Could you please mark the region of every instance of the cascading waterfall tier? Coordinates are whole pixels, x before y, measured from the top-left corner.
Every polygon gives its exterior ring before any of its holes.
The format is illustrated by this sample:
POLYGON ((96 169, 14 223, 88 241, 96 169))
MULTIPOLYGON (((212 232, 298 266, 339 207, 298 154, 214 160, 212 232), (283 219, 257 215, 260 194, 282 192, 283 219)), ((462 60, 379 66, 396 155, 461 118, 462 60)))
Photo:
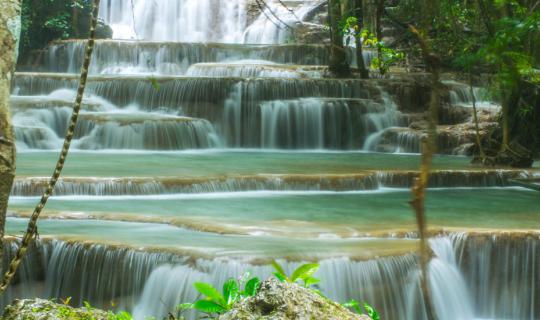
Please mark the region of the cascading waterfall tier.
MULTIPOLYGON (((166 114, 142 112, 135 108, 119 109, 103 100, 98 100, 94 106, 98 111, 83 111, 80 116, 80 122, 75 132, 74 148, 81 149, 132 149, 155 150, 176 150, 217 147, 221 144, 220 140, 211 123, 205 120, 166 114)), ((31 97, 24 98, 20 97, 15 99, 13 122, 15 127, 15 136, 20 149, 60 149, 63 142, 61 138, 66 133, 71 113, 70 107, 51 107, 50 104, 65 105, 54 98, 59 93, 54 92, 42 101, 36 101, 31 97)), ((65 90, 58 90, 62 94, 70 94, 65 90)))
MULTIPOLYGON (((142 319, 146 316, 164 316, 179 303, 196 299, 197 295, 192 285, 192 281, 207 281, 219 287, 229 277, 237 277, 247 270, 262 278, 269 277, 272 271, 271 266, 253 264, 234 260, 191 258, 168 253, 153 253, 126 248, 97 245, 85 245, 58 241, 40 240, 19 273, 18 284, 10 290, 10 295, 22 290, 32 295, 38 294, 44 297, 62 297, 71 296, 74 303, 79 304, 86 300, 96 306, 107 306, 113 300, 118 307, 133 311, 136 317, 142 319)), ((540 309, 535 293, 539 290, 537 279, 540 275, 540 237, 536 234, 514 233, 494 236, 478 234, 453 234, 433 238, 430 242, 435 255, 430 264, 430 283, 436 313, 440 319, 469 319, 473 318, 508 319, 535 319, 540 309)), ((352 298, 372 303, 386 319, 425 319, 423 312, 424 306, 418 303, 418 270, 417 259, 412 254, 365 261, 356 261, 345 258, 323 260, 318 275, 321 279, 320 289, 330 298, 341 302, 352 298)), ((8 242, 6 253, 9 257, 17 246, 16 242, 8 242)), ((281 260, 286 270, 293 270, 298 263, 281 260)))
MULTIPOLYGON (((328 64, 328 52, 325 46, 321 45, 288 44, 266 45, 247 45, 212 43, 149 42, 98 40, 95 47, 94 56, 90 69, 90 74, 150 74, 173 75, 184 74, 189 67, 198 63, 227 63, 242 60, 261 60, 290 65, 312 65, 316 66, 328 64)), ((79 71, 84 55, 84 41, 78 40, 66 40, 52 43, 48 48, 43 62, 37 69, 42 72, 52 72, 75 73, 79 71)), ((34 66, 31 71, 36 71, 34 66)))
MULTIPOLYGON (((250 78, 230 77, 224 78, 123 76, 120 82, 117 76, 91 76, 87 90, 123 108, 135 105, 144 110, 174 112, 212 121, 226 146, 242 147, 300 149, 348 149, 373 148, 370 142, 364 145, 365 140, 374 140, 371 136, 399 122, 398 107, 389 94, 385 92, 385 86, 394 86, 397 80, 382 81, 346 80, 303 78, 250 78)), ((76 78, 68 74, 42 74, 18 73, 15 82, 15 89, 19 94, 44 93, 62 88, 75 86, 76 78)), ((134 148, 153 149, 146 144, 126 138, 117 143, 82 144, 81 148, 117 148, 125 142, 124 148, 134 148)), ((198 142, 201 135, 216 137, 207 122, 204 126, 191 126, 198 142)), ((220 145, 217 138, 208 138, 206 142, 193 143, 184 147, 211 147, 220 145)), ((45 140, 46 135, 39 131, 29 137, 19 136, 25 142, 35 136, 37 141, 45 140)), ((171 143, 160 146, 154 142, 154 149, 180 149, 171 143)), ((29 147, 48 147, 39 142, 29 147)), ((198 123, 185 121, 182 127, 198 123)), ((151 130, 148 125, 138 132, 151 130)), ((175 134, 169 133, 163 136, 171 137, 175 134)), ((95 129, 102 137, 106 132, 102 133, 95 129)), ((109 129, 109 137, 114 133, 109 129)))
MULTIPOLYGON (((413 171, 404 171, 386 172, 382 171, 371 173, 347 174, 277 175, 263 175, 193 178, 63 178, 57 183, 54 193, 59 196, 74 195, 104 196, 125 195, 151 195, 189 193, 235 192, 260 190, 287 191, 339 191, 374 190, 381 187, 392 188, 410 188, 419 172, 413 171)), ((508 180, 530 175, 527 171, 513 170, 439 170, 431 173, 429 186, 433 188, 468 187, 502 187, 510 185, 508 180)), ((33 178, 17 178, 13 187, 12 196, 24 197, 40 195, 48 182, 46 178, 33 178)))

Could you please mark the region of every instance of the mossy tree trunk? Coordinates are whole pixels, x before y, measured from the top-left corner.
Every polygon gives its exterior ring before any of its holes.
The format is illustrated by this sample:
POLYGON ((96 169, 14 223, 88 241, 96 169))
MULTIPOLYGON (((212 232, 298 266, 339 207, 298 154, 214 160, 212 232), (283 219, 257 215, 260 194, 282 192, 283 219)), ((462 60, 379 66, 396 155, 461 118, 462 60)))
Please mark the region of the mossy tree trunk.
MULTIPOLYGON (((4 236, 5 223, 8 200, 15 174, 15 146, 9 106, 10 88, 18 53, 18 42, 20 35, 21 20, 20 3, 18 0, 0 0, 0 43, 1 52, 0 57, 0 241, 4 236)), ((0 242, 0 261, 2 261, 3 247, 0 242)))
POLYGON ((364 29, 364 7, 363 0, 354 0, 354 6, 355 6, 354 10, 358 23, 358 27, 356 39, 356 46, 357 66, 360 72, 361 78, 365 79, 369 78, 369 73, 366 66, 363 55, 363 50, 362 45, 363 45, 361 37, 362 30, 364 29))
POLYGON ((341 0, 328 0, 328 8, 330 27, 331 37, 330 60, 329 70, 335 77, 345 77, 350 76, 351 71, 343 41, 343 35, 340 28, 340 22, 342 18, 342 9, 341 0))
POLYGON ((88 77, 88 71, 90 64, 95 42, 95 36, 99 10, 100 0, 93 0, 91 19, 89 30, 89 36, 85 50, 85 54, 76 97, 69 125, 65 136, 64 143, 53 173, 45 190, 29 221, 26 231, 22 239, 20 246, 11 261, 8 269, 5 273, 0 285, 0 294, 4 293, 7 288, 13 279, 27 251, 30 244, 37 232, 37 223, 40 215, 48 200, 52 194, 60 176, 67 158, 78 120, 84 94, 88 77))
MULTIPOLYGON (((384 11, 385 1, 383 0, 377 0, 376 7, 376 35, 378 42, 382 41, 382 16, 384 11)), ((382 49, 380 45, 377 48, 377 57, 381 63, 383 60, 382 53, 382 49)), ((379 70, 381 74, 385 74, 383 69, 382 64, 380 64, 381 66, 379 70)))

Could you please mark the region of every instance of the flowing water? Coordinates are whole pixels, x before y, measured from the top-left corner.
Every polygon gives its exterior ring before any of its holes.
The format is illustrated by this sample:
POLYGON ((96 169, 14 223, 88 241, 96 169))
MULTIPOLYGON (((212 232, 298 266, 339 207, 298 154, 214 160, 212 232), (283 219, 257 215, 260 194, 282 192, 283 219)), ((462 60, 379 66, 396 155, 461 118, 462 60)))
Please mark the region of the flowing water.
MULTIPOLYGON (((418 173, 420 155, 401 152, 418 152, 419 135, 412 135, 406 129, 426 90, 411 76, 364 80, 327 78, 328 50, 321 44, 288 44, 292 34, 289 26, 300 27, 321 10, 320 1, 286 1, 293 11, 286 10, 279 1, 270 1, 262 13, 245 0, 117 1, 102 1, 100 17, 113 28, 114 39, 97 41, 84 106, 63 175, 40 222, 39 235, 3 304, 15 297, 72 297, 75 305, 88 301, 99 307, 115 306, 132 312, 137 319, 165 316, 180 303, 196 300, 194 281, 206 281, 220 287, 228 277, 238 277, 248 270, 264 279, 271 275, 270 261, 277 258, 289 272, 303 261, 320 261, 320 290, 336 301, 355 299, 372 303, 385 319, 425 319, 425 306, 421 300, 415 220, 408 203, 409 189, 418 173)), ((540 175, 538 167, 528 170, 476 167, 465 157, 436 155, 426 203, 433 256, 429 266, 430 286, 434 309, 440 319, 539 319, 540 237, 540 197, 534 192, 512 186, 511 179, 540 175)), ((83 54, 84 41, 70 40, 51 44, 37 66, 16 74, 11 98, 18 151, 18 167, 8 215, 7 235, 20 235, 56 161, 67 126, 83 54)), ((499 108, 484 95, 485 90, 454 81, 446 81, 448 105, 467 110, 475 98, 483 111, 499 108)), ((16 236, 5 241, 7 259, 19 245, 16 236)))

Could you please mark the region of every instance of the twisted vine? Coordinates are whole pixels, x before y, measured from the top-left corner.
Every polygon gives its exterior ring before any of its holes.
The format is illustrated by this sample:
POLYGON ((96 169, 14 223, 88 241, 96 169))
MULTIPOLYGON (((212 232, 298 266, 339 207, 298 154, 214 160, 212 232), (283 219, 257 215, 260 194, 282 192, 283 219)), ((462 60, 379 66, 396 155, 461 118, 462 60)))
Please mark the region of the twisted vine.
POLYGON ((99 9, 100 0, 93 0, 93 5, 92 9, 88 40, 85 50, 85 54, 78 87, 77 94, 72 113, 69 126, 65 136, 64 144, 62 149, 53 174, 49 181, 47 188, 42 196, 40 201, 34 210, 19 248, 11 262, 0 284, 0 294, 2 294, 9 286, 19 266, 27 251, 30 244, 37 232, 37 224, 39 217, 52 193, 64 167, 69 151, 76 127, 86 85, 88 76, 88 71, 90 64, 95 41, 95 34, 99 9))

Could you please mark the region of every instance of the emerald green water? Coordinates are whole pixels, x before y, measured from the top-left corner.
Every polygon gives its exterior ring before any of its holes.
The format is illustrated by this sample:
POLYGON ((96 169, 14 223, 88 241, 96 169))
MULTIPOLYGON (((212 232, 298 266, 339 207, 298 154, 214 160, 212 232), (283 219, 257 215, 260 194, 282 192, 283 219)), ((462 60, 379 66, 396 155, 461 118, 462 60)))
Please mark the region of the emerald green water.
MULTIPOLYGON (((125 176, 166 177, 172 176, 185 177, 197 177, 241 174, 245 175, 256 174, 280 174, 323 173, 332 174, 357 172, 364 170, 419 170, 419 155, 385 154, 369 153, 293 152, 204 151, 202 152, 155 153, 124 153, 104 152, 96 153, 74 152, 69 155, 63 174, 64 176, 97 177, 121 177, 125 176)), ((18 154, 18 165, 17 176, 49 176, 58 156, 57 152, 27 152, 18 154)), ((434 169, 462 169, 473 168, 468 158, 452 156, 437 156, 434 160, 434 169)))
MULTIPOLYGON (((369 192, 246 192, 128 197, 124 196, 102 197, 59 197, 51 199, 46 210, 51 216, 77 218, 92 215, 98 219, 161 222, 187 226, 191 228, 230 233, 243 233, 283 234, 291 237, 316 236, 327 234, 337 234, 341 236, 351 236, 398 229, 413 231, 415 227, 415 219, 408 203, 411 197, 409 190, 393 189, 384 189, 379 191, 369 192)), ((480 188, 476 189, 435 189, 428 192, 426 207, 430 226, 435 227, 540 230, 540 197, 537 192, 514 188, 480 188)), ((31 211, 38 198, 12 198, 10 209, 22 213, 31 211)))
MULTIPOLYGON (((344 256, 352 256, 360 258, 369 258, 375 255, 387 255, 412 251, 417 247, 416 240, 402 239, 295 239, 280 237, 237 235, 225 235, 187 230, 162 224, 138 223, 84 220, 44 220, 40 222, 39 232, 41 237, 52 236, 63 240, 86 241, 109 244, 124 245, 141 249, 162 249, 187 253, 202 257, 220 257, 248 259, 270 257, 287 257, 295 259, 307 259, 344 256)), ((6 231, 7 235, 20 235, 27 223, 26 219, 9 218, 6 231)))

